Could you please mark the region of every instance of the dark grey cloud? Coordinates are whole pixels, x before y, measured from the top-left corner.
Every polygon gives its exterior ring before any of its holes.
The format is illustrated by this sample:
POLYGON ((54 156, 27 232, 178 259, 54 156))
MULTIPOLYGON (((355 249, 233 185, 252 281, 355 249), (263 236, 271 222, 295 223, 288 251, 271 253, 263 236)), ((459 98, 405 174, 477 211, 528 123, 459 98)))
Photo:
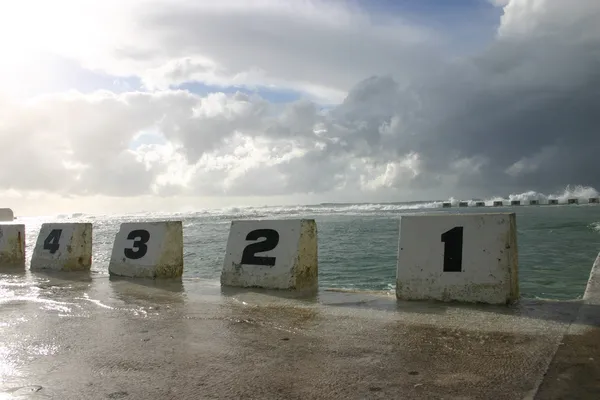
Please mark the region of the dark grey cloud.
MULTIPOLYGON (((448 173, 453 163, 461 159, 480 158, 487 161, 479 168, 480 174, 459 176, 458 185, 486 194, 505 190, 526 190, 555 191, 569 184, 582 184, 600 187, 600 178, 595 171, 600 141, 600 36, 584 35, 586 29, 580 25, 576 30, 515 38, 500 38, 479 55, 452 63, 446 62, 443 69, 404 87, 390 76, 372 77, 357 85, 349 94, 344 103, 332 112, 330 125, 343 124, 347 129, 343 136, 354 146, 353 152, 389 160, 415 150, 421 157, 422 175, 412 181, 413 185, 436 184, 439 176, 448 173), (381 125, 388 128, 382 132, 381 125)), ((596 27, 586 17, 587 28, 593 31, 596 27)))
MULTIPOLYGON (((448 57, 449 50, 434 53, 425 31, 411 30, 412 38, 387 37, 389 26, 363 32, 348 22, 367 23, 356 14, 338 14, 347 18, 338 26, 329 14, 323 21, 311 22, 307 15, 295 21, 288 10, 231 12, 217 7, 206 14, 182 0, 171 10, 153 8, 138 22, 158 27, 152 34, 156 47, 139 62, 160 58, 175 60, 188 54, 209 54, 236 73, 247 69, 249 59, 282 82, 303 82, 307 85, 341 88, 362 76, 339 105, 322 112, 319 105, 306 99, 285 105, 273 104, 262 98, 240 93, 201 96, 179 90, 122 93, 71 94, 44 97, 29 103, 15 103, 1 109, 0 144, 13 150, 0 161, 0 186, 5 189, 48 191, 63 194, 134 196, 150 194, 165 196, 295 196, 299 194, 322 194, 334 201, 369 199, 396 200, 411 198, 462 196, 486 196, 528 191, 557 192, 572 183, 600 187, 596 166, 600 148, 600 30, 594 16, 600 16, 600 2, 573 0, 567 6, 543 0, 536 9, 528 0, 513 0, 506 8, 497 36, 484 48, 468 56, 448 57), (158 134, 159 144, 132 147, 134 139, 147 132, 158 134), (197 39, 217 30, 216 26, 225 22, 234 24, 214 41, 197 39), (271 27, 267 24, 280 13, 287 17, 271 27), (36 160, 23 170, 23 156, 36 160), (410 46, 425 40, 426 46, 412 51, 410 46), (283 38, 297 47, 283 48, 283 38), (346 48, 350 42, 357 46, 352 52, 346 48), (283 24, 292 24, 286 33, 283 24), (328 54, 337 46, 338 54, 328 54), (18 180, 13 171, 21 170, 18 180)), ((172 72, 177 79, 190 79, 185 62, 172 72)), ((209 63, 194 73, 212 68, 209 63)))

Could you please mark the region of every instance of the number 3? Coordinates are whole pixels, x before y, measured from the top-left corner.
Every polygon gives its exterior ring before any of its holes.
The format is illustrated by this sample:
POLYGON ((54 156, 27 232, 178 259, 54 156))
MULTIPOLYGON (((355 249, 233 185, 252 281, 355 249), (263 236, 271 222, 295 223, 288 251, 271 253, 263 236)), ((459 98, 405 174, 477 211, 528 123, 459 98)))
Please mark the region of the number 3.
POLYGON ((127 237, 128 240, 134 240, 133 244, 133 248, 125 248, 124 251, 125 256, 130 259, 139 259, 145 256, 148 248, 146 244, 150 238, 150 233, 146 230, 141 229, 139 230, 134 230, 129 233, 127 237), (135 247, 138 251, 134 251, 135 247))
POLYGON ((242 255, 241 264, 272 266, 274 266, 276 261, 276 257, 258 256, 254 255, 257 253, 272 250, 278 245, 279 239, 279 233, 272 229, 258 229, 248 233, 245 240, 256 240, 260 238, 265 238, 266 240, 250 244, 245 247, 242 255))
POLYGON ((463 226, 455 227, 445 232, 441 236, 441 240, 444 244, 444 251, 443 272, 462 272, 462 261, 463 239, 463 226))

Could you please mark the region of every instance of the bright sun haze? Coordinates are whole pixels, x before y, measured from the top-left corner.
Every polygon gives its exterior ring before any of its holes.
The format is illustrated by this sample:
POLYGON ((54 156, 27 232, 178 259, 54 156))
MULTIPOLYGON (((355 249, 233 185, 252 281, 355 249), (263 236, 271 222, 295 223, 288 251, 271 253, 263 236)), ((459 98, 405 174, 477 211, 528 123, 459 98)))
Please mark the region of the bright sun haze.
POLYGON ((0 160, 0 190, 6 207, 12 207, 18 216, 81 212, 178 211, 245 205, 415 201, 420 200, 490 198, 528 192, 561 193, 568 184, 600 189, 600 179, 595 171, 600 140, 597 130, 600 61, 593 49, 600 45, 600 2, 585 0, 560 1, 544 0, 404 0, 302 1, 106 0, 8 0, 0 3, 0 135, 5 153, 0 160))

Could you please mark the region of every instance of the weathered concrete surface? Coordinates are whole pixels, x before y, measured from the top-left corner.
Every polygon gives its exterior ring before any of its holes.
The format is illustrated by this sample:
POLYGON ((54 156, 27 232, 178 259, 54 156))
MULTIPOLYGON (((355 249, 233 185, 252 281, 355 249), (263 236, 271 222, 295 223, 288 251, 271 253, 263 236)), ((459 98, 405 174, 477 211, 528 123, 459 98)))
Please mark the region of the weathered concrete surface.
POLYGON ((599 255, 592 269, 583 299, 583 303, 575 321, 569 328, 560 346, 549 367, 544 380, 539 389, 536 399, 600 399, 600 255, 599 255))
POLYGON ((184 267, 183 252, 183 226, 182 221, 165 220, 167 221, 139 222, 127 222, 121 224, 113 245, 109 267, 110 275, 134 278, 169 279, 181 279, 184 267), (143 236, 135 236, 130 239, 127 238, 133 231, 137 233, 141 232, 143 236), (125 253, 129 250, 133 250, 129 256, 125 253))
POLYGON ((0 221, 13 221, 14 219, 14 213, 12 209, 8 208, 0 208, 0 221))
MULTIPOLYGON (((458 306, 450 304, 409 303, 397 302, 394 295, 321 292, 314 299, 285 298, 294 294, 219 287, 219 282, 208 283, 194 280, 179 282, 133 280, 55 273, 51 275, 27 272, 26 277, 0 274, 0 398, 107 399, 466 399, 533 399, 569 325, 578 314, 579 302, 524 301, 514 306, 458 306)), ((590 370, 583 383, 598 379, 597 370, 590 370)), ((581 362, 565 357, 563 370, 581 362)), ((567 398, 577 398, 579 388, 573 384, 567 398)), ((575 345, 587 345, 575 337, 575 345)))
POLYGON ((25 224, 3 223, 0 226, 0 271, 14 269, 24 269, 26 256, 25 245, 25 224))
POLYGON ((589 399, 593 400, 600 398, 600 328, 591 328, 586 332, 579 334, 568 334, 563 338, 562 343, 552 362, 542 383, 535 399, 589 399))
POLYGON ((222 286, 307 291, 318 291, 318 253, 317 226, 314 219, 281 219, 277 220, 232 220, 220 280, 222 286), (252 259, 255 253, 260 253, 260 258, 266 257, 271 260, 252 259), (250 260, 244 261, 244 254, 252 256, 250 260))
POLYGON ((400 217, 400 227, 396 281, 396 297, 402 300, 430 300, 472 302, 499 304, 513 303, 519 299, 517 228, 516 213, 420 214, 405 214, 400 217), (452 267, 447 269, 447 263, 452 267))
POLYGON ((46 269, 68 271, 83 271, 91 269, 92 259, 92 243, 93 227, 92 223, 80 223, 44 223, 41 227, 36 242, 30 264, 30 269, 46 269), (49 240, 49 246, 45 246, 45 240, 49 240))

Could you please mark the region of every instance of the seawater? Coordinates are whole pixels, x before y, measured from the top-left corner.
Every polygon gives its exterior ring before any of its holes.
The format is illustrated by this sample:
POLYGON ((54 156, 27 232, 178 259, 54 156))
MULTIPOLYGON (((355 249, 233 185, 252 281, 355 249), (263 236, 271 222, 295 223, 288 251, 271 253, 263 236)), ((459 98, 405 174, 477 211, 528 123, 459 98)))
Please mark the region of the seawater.
POLYGON ((578 205, 463 208, 441 209, 441 202, 405 204, 328 204, 287 207, 251 207, 181 213, 143 213, 124 215, 87 215, 81 214, 41 217, 25 217, 19 218, 26 226, 27 258, 31 257, 41 223, 52 221, 75 222, 92 222, 94 226, 93 246, 94 250, 92 272, 96 275, 108 275, 108 264, 115 235, 121 223, 131 221, 182 220, 184 225, 184 279, 204 280, 212 285, 218 284, 231 221, 237 219, 313 218, 317 221, 319 253, 319 277, 321 289, 330 288, 394 293, 400 216, 406 213, 454 213, 515 212, 517 216, 520 284, 522 296, 527 298, 570 299, 581 298, 594 260, 600 250, 600 205, 578 205))

